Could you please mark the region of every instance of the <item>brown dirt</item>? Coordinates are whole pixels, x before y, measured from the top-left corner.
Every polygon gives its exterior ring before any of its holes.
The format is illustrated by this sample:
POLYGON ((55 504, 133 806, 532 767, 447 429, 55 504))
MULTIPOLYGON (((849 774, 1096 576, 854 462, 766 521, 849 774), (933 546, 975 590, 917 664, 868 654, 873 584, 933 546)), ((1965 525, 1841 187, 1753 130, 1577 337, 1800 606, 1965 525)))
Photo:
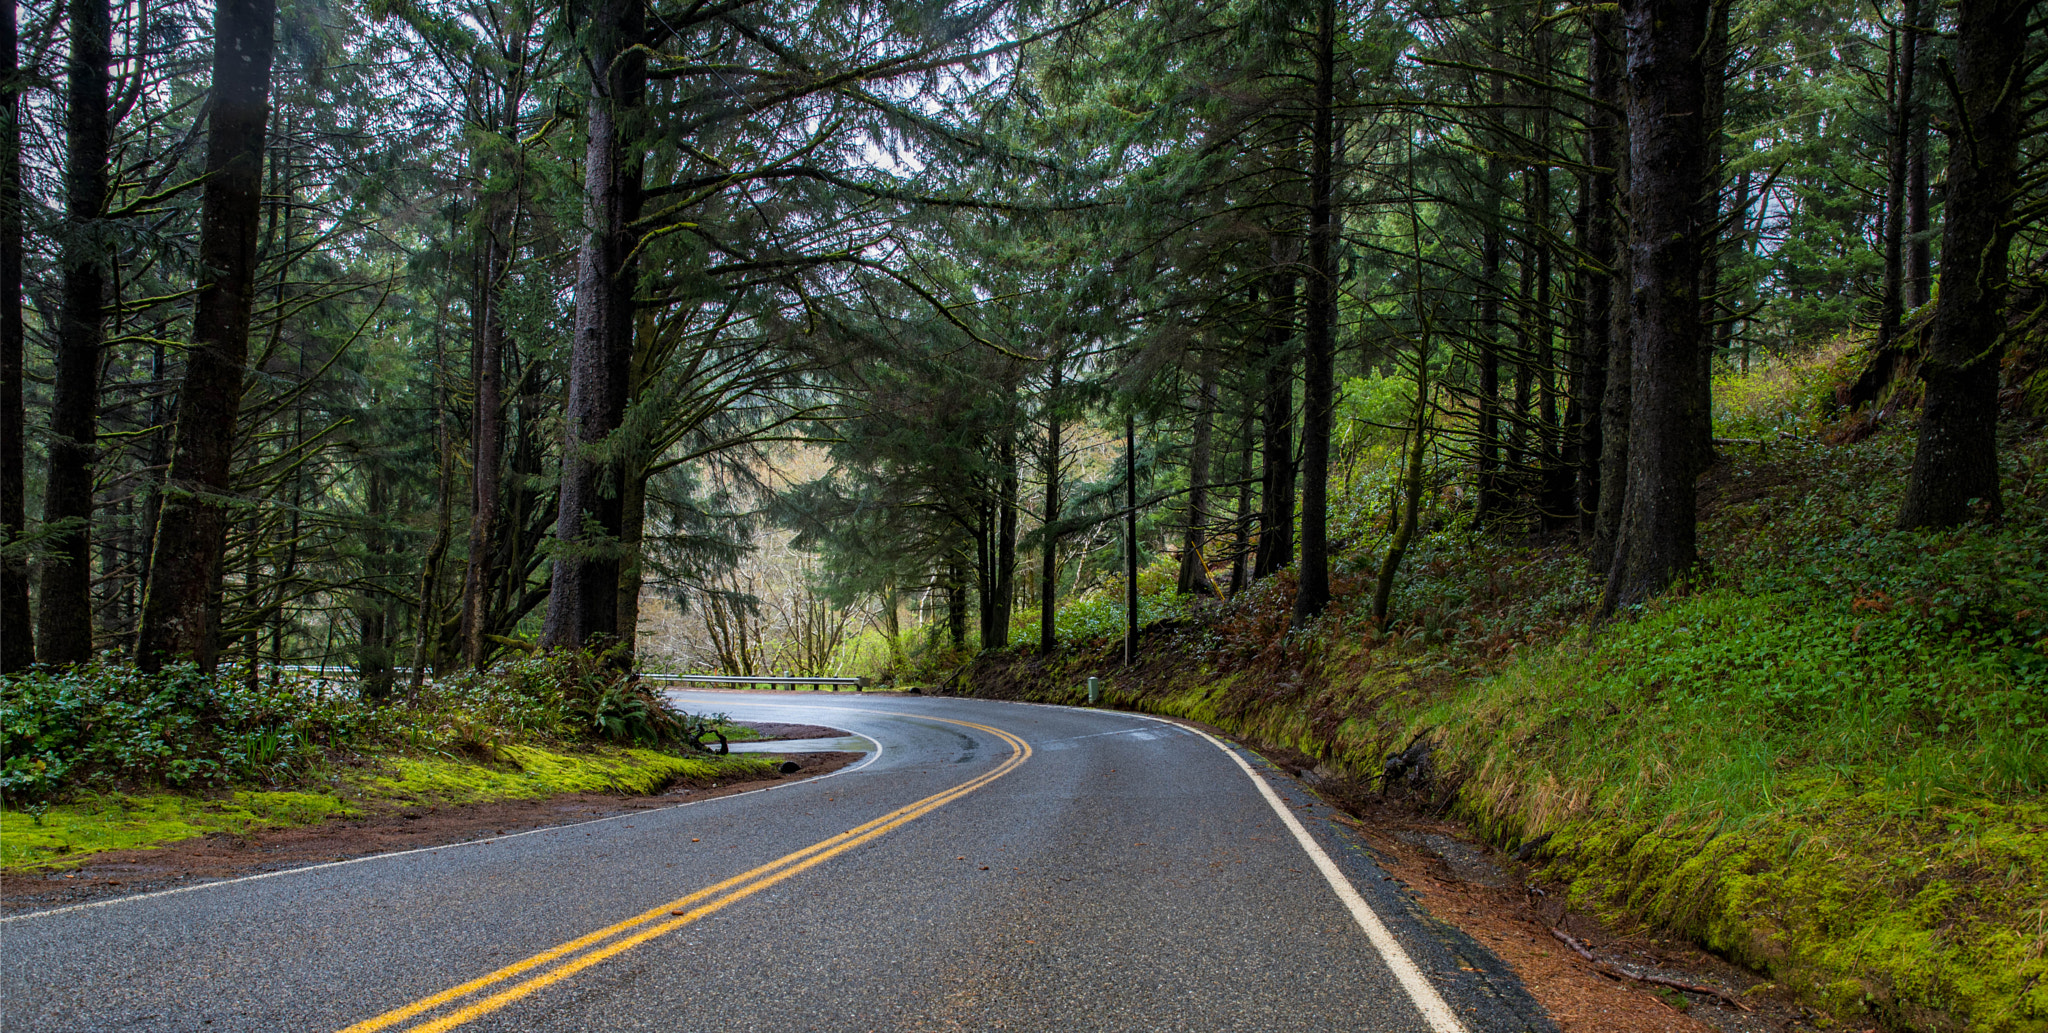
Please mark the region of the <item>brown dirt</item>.
POLYGON ((746 725, 760 734, 761 739, 756 741, 780 741, 825 738, 839 738, 848 737, 852 734, 837 728, 806 724, 794 724, 774 722, 753 722, 746 725))
POLYGON ((193 882, 233 877, 390 852, 436 846, 726 796, 829 773, 866 756, 856 752, 821 752, 789 755, 800 771, 766 779, 711 785, 678 784, 658 795, 565 794, 546 798, 437 806, 387 806, 354 818, 332 818, 317 825, 262 831, 243 836, 217 832, 158 848, 104 852, 65 872, 0 873, 0 910, 9 913, 171 888, 193 882))
POLYGON ((1745 993, 1765 983, 1755 976, 1685 944, 1643 931, 1618 931, 1563 905, 1564 888, 1529 880, 1527 870, 1511 858, 1473 846, 1507 876, 1505 887, 1489 887, 1460 879, 1437 853, 1400 835, 1436 834, 1475 844, 1468 831, 1456 823, 1432 819, 1391 805, 1369 809, 1367 817, 1346 822, 1381 855, 1388 872, 1416 892, 1432 916, 1460 929, 1504 959, 1565 1033, 1702 1033, 1716 1029, 1736 1033, 1778 1033, 1812 1029, 1799 1010, 1764 991, 1745 993), (1740 1011, 1707 996, 1684 993, 1604 973, 1551 934, 1561 928, 1604 961, 1715 989, 1742 999, 1753 1011, 1740 1011))

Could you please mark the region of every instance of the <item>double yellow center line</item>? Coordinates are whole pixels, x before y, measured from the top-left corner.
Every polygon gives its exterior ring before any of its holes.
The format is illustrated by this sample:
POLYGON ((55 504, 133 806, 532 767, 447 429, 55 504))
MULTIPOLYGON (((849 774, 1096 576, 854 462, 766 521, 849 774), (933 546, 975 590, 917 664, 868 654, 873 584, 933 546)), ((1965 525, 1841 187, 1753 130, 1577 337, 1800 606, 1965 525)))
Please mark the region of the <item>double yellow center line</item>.
POLYGON ((473 980, 347 1027, 339 1033, 368 1033, 388 1029, 455 1002, 468 1001, 454 1010, 406 1029, 405 1033, 438 1033, 458 1027, 705 916, 896 829, 1008 774, 1032 756, 1029 744, 1010 733, 986 725, 919 715, 901 715, 962 726, 990 733, 1009 743, 1013 751, 1002 764, 978 777, 884 815, 862 825, 628 919, 531 956, 473 980))

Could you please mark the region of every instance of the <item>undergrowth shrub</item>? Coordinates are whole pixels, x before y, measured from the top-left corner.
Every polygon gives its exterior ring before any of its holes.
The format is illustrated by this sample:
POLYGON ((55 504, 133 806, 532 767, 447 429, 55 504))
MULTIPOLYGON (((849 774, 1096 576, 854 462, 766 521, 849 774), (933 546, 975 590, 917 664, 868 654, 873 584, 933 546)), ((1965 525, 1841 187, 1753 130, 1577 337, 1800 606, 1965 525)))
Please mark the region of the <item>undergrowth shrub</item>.
POLYGON ((291 686, 247 685, 228 677, 204 675, 192 665, 176 665, 152 676, 109 656, 70 669, 29 671, 0 680, 0 792, 7 803, 43 801, 67 786, 135 783, 190 788, 289 780, 319 761, 327 749, 356 744, 374 731, 379 718, 352 699, 315 699, 291 686))
POLYGON ((614 743, 697 752, 725 715, 693 715, 678 709, 665 695, 587 653, 545 653, 504 661, 488 670, 428 682, 416 693, 378 702, 325 682, 288 681, 247 684, 228 674, 205 675, 188 663, 149 675, 110 654, 70 669, 38 669, 0 679, 0 801, 11 805, 40 803, 73 789, 125 786, 199 790, 238 785, 278 785, 303 780, 333 752, 386 749, 497 760, 505 747, 528 740, 555 745, 614 743))

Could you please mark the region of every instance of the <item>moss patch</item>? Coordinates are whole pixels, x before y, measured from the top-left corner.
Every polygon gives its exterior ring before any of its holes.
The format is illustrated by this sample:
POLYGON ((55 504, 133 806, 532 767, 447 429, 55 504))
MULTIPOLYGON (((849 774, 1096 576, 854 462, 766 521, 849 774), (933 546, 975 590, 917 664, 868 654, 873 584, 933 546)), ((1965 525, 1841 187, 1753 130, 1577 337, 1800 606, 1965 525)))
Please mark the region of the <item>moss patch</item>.
MULTIPOLYGON (((1153 665, 1107 674, 1104 703, 1206 722, 1249 741, 1293 749, 1354 778, 1375 775, 1384 756, 1421 734, 1438 739, 1438 767, 1459 784, 1457 811, 1486 838, 1507 849, 1545 833, 1544 876, 1568 886, 1573 905, 1612 921, 1667 929, 1750 966, 1840 1017, 1868 1017, 1889 1028, 2004 1033, 2048 1032, 2048 806, 1983 762, 1981 739, 1927 734, 1837 689, 1835 710, 1790 721, 1775 700, 1741 692, 1681 692, 1685 680, 1606 653, 1637 649, 1664 624, 1706 624, 1729 600, 1709 593, 1591 649, 1576 644, 1526 651, 1497 675, 1428 684, 1423 666, 1383 657, 1366 669, 1348 644, 1331 644, 1316 661, 1327 677, 1276 683, 1253 672, 1213 673, 1170 659, 1186 652, 1159 643, 1153 665)), ((1072 704, 1084 698, 1068 673, 1017 658, 984 661, 973 670, 975 694, 1072 704)), ((1662 642, 1652 654, 1668 667, 1687 657, 1662 642)))
POLYGON ((95 853, 112 850, 144 848, 217 832, 243 835, 257 830, 319 823, 330 816, 356 814, 356 808, 336 796, 311 793, 251 791, 215 799, 169 794, 99 796, 89 801, 50 807, 39 823, 28 813, 0 810, 0 865, 10 869, 42 869, 72 867, 95 853))
POLYGON ((761 756, 679 757, 640 749, 610 749, 569 755, 525 746, 498 747, 493 763, 441 758, 387 757, 374 773, 343 778, 328 792, 242 791, 214 798, 172 794, 112 794, 47 808, 39 823, 29 812, 0 810, 0 868, 23 870, 73 867, 98 852, 154 847, 213 833, 244 835, 261 830, 316 824, 330 817, 361 814, 364 809, 395 804, 458 804, 581 793, 651 794, 680 782, 742 781, 772 775, 775 762, 761 756))
POLYGON ((758 755, 733 755, 721 757, 679 757, 647 750, 620 749, 581 754, 561 754, 528 746, 498 747, 496 763, 489 764, 434 758, 391 758, 384 772, 353 783, 363 794, 380 799, 410 802, 458 803, 538 797, 577 792, 635 794, 655 793, 679 781, 716 781, 768 777, 776 763, 758 755))

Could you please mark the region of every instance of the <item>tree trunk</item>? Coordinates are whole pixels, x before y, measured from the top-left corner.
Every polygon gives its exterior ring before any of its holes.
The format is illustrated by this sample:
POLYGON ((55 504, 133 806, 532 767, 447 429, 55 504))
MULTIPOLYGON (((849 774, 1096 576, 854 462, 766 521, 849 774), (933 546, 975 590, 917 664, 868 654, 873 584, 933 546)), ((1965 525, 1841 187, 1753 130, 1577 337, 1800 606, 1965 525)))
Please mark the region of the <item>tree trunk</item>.
POLYGON ((227 503, 248 346, 262 205, 262 178, 276 0, 219 0, 216 9, 213 100, 209 117, 208 175, 201 207, 200 290, 194 319, 194 339, 180 391, 171 458, 137 648, 137 662, 152 670, 172 657, 188 657, 210 672, 215 667, 222 615, 210 605, 222 567, 231 512, 227 503))
POLYGON ((901 605, 897 583, 892 579, 885 583, 882 595, 883 628, 889 651, 889 667, 893 676, 895 668, 903 661, 903 651, 901 645, 900 609, 901 605))
POLYGON ((1732 54, 1729 37, 1730 2, 1718 2, 1711 9, 1704 66, 1703 103, 1705 151, 1703 182, 1706 223, 1700 244, 1698 301, 1701 325, 1696 357, 1700 398, 1692 413, 1692 436, 1698 467, 1702 472, 1714 462, 1711 398, 1715 335, 1713 328, 1720 309, 1721 201, 1725 140, 1726 83, 1732 54))
MULTIPOLYGON (((1488 154, 1481 158, 1482 174, 1479 304, 1479 338, 1477 353, 1479 387, 1478 420, 1477 522, 1485 526, 1497 521, 1509 506, 1502 465, 1501 368, 1499 337, 1503 243, 1500 227, 1503 191, 1502 158, 1488 154)), ((1492 78, 1491 101, 1497 118, 1505 99, 1502 76, 1492 78)), ((1507 147, 1497 141, 1495 147, 1504 151, 1507 147)), ((1496 49, 1501 45, 1496 31, 1496 49)))
POLYGON ((995 565, 996 543, 995 538, 996 506, 986 499, 975 507, 975 524, 972 532, 975 544, 975 593, 977 605, 977 636, 981 648, 988 648, 994 633, 995 595, 995 565))
POLYGON ((93 503, 100 360, 109 246, 102 223, 108 192, 108 158, 112 126, 109 112, 110 16, 106 0, 78 0, 69 6, 70 51, 67 63, 66 215, 59 264, 62 275, 44 514, 44 529, 55 532, 43 567, 37 615, 37 652, 41 663, 56 664, 84 663, 93 653, 90 533, 93 503))
POLYGON ((1337 306, 1336 238, 1338 230, 1334 204, 1336 132, 1334 108, 1336 0, 1324 0, 1319 9, 1315 60, 1316 78, 1311 150, 1308 257, 1309 265, 1305 304, 1301 556, 1292 623, 1298 627, 1321 614, 1330 601, 1327 525, 1331 431, 1334 401, 1334 341, 1337 306))
POLYGON ((510 258, 511 218, 494 206, 482 240, 481 283, 477 291, 475 349, 472 365, 472 499, 468 558, 464 575, 461 624, 462 652, 469 665, 482 670, 491 654, 486 642, 490 591, 498 576, 500 514, 506 424, 502 380, 504 368, 503 291, 510 258))
POLYGON ((1044 409, 1047 426, 1046 450, 1043 458, 1044 502, 1041 550, 1040 652, 1049 656, 1056 648, 1057 585, 1057 551, 1059 539, 1055 532, 1060 514, 1061 447, 1060 390, 1063 371, 1064 354, 1056 353, 1051 360, 1044 409))
POLYGON ((1914 459, 1899 523, 1904 528, 1954 526, 1981 511, 1996 521, 2002 514, 1996 443, 1999 367, 2004 351, 2008 253, 2014 228, 2011 214, 2018 189, 2017 154, 2026 84, 2022 80, 2030 20, 2037 0, 1967 0, 1960 6, 1955 70, 1956 110, 1952 129, 1941 259, 1942 279, 1921 368, 1926 389, 1914 459))
MULTIPOLYGON (((636 652, 640 597, 644 579, 642 554, 648 482, 655 457, 646 446, 636 440, 614 454, 619 465, 622 495, 620 502, 620 563, 616 588, 616 624, 614 636, 629 658, 636 652)), ((627 406, 640 403, 649 378, 658 372, 660 346, 656 316, 650 307, 635 312, 633 354, 628 373, 627 406)))
MULTIPOLYGON (((1866 370, 1850 388, 1850 405, 1859 407, 1874 402, 1892 382, 1905 353, 1898 339, 1906 300, 1906 269, 1907 197, 1910 182, 1912 106, 1916 74, 1916 50, 1908 34, 1892 31, 1891 108, 1888 121, 1887 174, 1882 227, 1883 264, 1878 326, 1866 370)), ((1910 25, 1918 21, 1919 0, 1904 0, 1902 23, 1910 25)))
MULTIPOLYGON (((1927 105, 1917 96, 1908 95, 1906 128, 1909 174, 1906 201, 1908 243, 1907 248, 1906 305, 1914 309, 1930 301, 1932 246, 1929 232, 1930 212, 1927 105)), ((1903 29, 1907 60, 1918 67, 1923 33, 1919 19, 1934 20, 1918 10, 1919 4, 1914 4, 1918 18, 1907 21, 1903 29)))
POLYGON ((1602 503, 1602 468, 1609 427, 1604 408, 1609 386, 1610 348, 1614 332, 1613 311, 1618 290, 1617 178, 1619 167, 1621 68, 1616 46, 1619 39, 1618 17, 1609 10, 1592 14, 1588 61, 1592 104, 1588 109, 1587 153, 1590 170, 1587 180, 1585 249, 1594 264, 1585 274, 1583 342, 1583 419, 1580 432, 1579 507, 1581 534, 1588 541, 1596 540, 1602 503))
POLYGON ((1008 648, 1011 617, 1014 608, 1019 474, 1014 430, 1005 429, 1002 433, 998 451, 999 468, 993 587, 992 635, 984 638, 983 648, 1008 648))
POLYGON ((442 337, 437 333, 435 338, 436 360, 436 453, 438 466, 434 537, 421 568, 417 586, 418 614, 409 679, 409 689, 416 694, 423 684, 428 666, 441 656, 443 625, 438 598, 443 566, 452 538, 452 493, 454 489, 454 446, 446 387, 438 373, 447 367, 442 337))
POLYGON ((1254 420, 1254 398, 1249 379, 1244 386, 1239 432, 1239 445, 1235 476, 1239 482, 1234 527, 1230 581, 1230 594, 1233 598, 1247 583, 1251 549, 1251 503, 1254 489, 1249 478, 1256 447, 1253 434, 1254 420))
POLYGON ((956 559, 948 562, 944 587, 946 591, 947 625, 951 646, 956 650, 963 649, 965 645, 967 610, 967 587, 964 574, 956 559))
POLYGON ((1422 348, 1418 349, 1416 406, 1412 440, 1402 484, 1402 513, 1378 574, 1371 612, 1380 629, 1385 630, 1390 616, 1391 594, 1400 565, 1416 528, 1423 489, 1423 467, 1429 418, 1428 344, 1426 338, 1422 348))
POLYGON ((1190 488, 1177 587, 1178 594, 1203 593, 1213 595, 1218 594, 1208 575, 1206 561, 1206 537, 1210 521, 1209 500, 1213 424, 1217 393, 1212 373, 1205 368, 1201 375, 1197 396, 1189 461, 1190 488))
POLYGON ((1706 340, 1699 295, 1703 255, 1715 213, 1710 202, 1706 56, 1713 0, 1627 0, 1622 9, 1628 36, 1632 282, 1631 313, 1632 352, 1628 482, 1623 522, 1602 610, 1644 602, 1697 563, 1695 482, 1701 470, 1700 430, 1706 419, 1707 389, 1701 357, 1706 340))
POLYGON ((628 468, 625 476, 621 504, 621 542, 622 558, 617 588, 617 613, 616 638, 629 654, 636 654, 640 596, 643 585, 643 563, 641 551, 644 540, 646 497, 648 477, 644 472, 644 464, 635 464, 639 469, 628 468))
POLYGON ((1135 416, 1126 412, 1124 465, 1125 469, 1124 559, 1126 624, 1124 647, 1124 662, 1127 666, 1135 662, 1139 632, 1139 607, 1137 542, 1137 499, 1135 449, 1135 416))
POLYGON ((572 347, 551 593, 543 640, 551 648, 601 647, 616 636, 622 526, 622 468, 603 454, 608 440, 621 424, 627 405, 634 340, 635 232, 630 228, 640 209, 642 160, 638 140, 628 139, 645 85, 645 51, 636 48, 642 21, 642 0, 593 0, 584 40, 588 68, 593 70, 589 103, 584 200, 586 236, 580 250, 572 347))
POLYGON ((1252 577, 1261 580, 1293 562, 1295 471, 1293 452, 1293 406, 1295 353, 1292 341, 1295 317, 1296 277, 1292 244, 1283 237, 1276 240, 1273 251, 1276 266, 1269 301, 1268 339, 1265 357, 1262 432, 1260 510, 1258 545, 1252 577))
POLYGON ((381 584, 389 551, 384 518, 387 508, 385 472, 373 467, 368 474, 365 501, 370 518, 364 544, 368 579, 373 584, 362 598, 359 610, 361 630, 356 667, 364 698, 375 701, 388 699, 392 690, 390 608, 381 584))
POLYGON ((18 86, 17 4, 6 4, 0 12, 0 625, 10 630, 0 638, 0 674, 24 670, 35 662, 27 557, 14 551, 25 530, 25 413, 23 387, 24 329, 21 304, 24 255, 21 180, 20 90, 18 86))

